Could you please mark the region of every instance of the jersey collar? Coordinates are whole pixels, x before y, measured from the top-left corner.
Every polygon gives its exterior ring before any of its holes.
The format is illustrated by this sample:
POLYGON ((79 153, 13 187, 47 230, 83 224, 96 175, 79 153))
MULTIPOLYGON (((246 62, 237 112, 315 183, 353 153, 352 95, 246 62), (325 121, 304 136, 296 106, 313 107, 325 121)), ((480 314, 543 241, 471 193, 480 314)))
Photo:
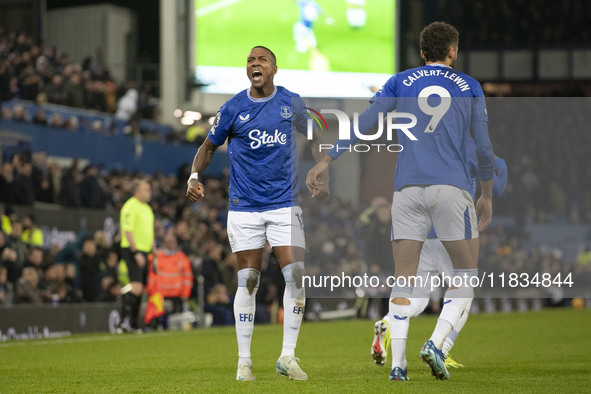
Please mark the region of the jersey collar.
POLYGON ((450 66, 440 63, 432 63, 428 65, 425 66, 431 66, 440 67, 451 68, 450 66))
POLYGON ((272 94, 270 96, 261 98, 255 98, 251 96, 250 92, 250 88, 247 89, 247 95, 249 99, 253 102, 265 102, 270 100, 273 99, 276 94, 277 90, 277 88, 278 87, 274 86, 274 90, 272 94))

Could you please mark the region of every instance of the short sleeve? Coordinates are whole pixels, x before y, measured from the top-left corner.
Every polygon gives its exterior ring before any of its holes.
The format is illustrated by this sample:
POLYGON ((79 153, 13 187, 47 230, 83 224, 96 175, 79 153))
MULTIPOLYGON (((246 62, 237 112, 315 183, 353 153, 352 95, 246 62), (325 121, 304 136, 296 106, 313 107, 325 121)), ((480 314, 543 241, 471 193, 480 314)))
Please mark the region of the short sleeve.
POLYGON ((208 133, 208 137, 214 145, 219 146, 223 145, 225 141, 228 137, 232 127, 234 115, 230 109, 228 103, 225 103, 216 114, 212 127, 208 133))
POLYGON ((302 134, 307 134, 307 123, 308 115, 306 105, 304 101, 298 96, 291 98, 292 115, 293 113, 292 122, 292 126, 295 127, 296 131, 302 134))
POLYGON ((134 228, 135 219, 134 214, 135 209, 132 209, 131 204, 126 204, 122 207, 121 212, 120 223, 121 229, 123 233, 127 231, 133 232, 134 228))

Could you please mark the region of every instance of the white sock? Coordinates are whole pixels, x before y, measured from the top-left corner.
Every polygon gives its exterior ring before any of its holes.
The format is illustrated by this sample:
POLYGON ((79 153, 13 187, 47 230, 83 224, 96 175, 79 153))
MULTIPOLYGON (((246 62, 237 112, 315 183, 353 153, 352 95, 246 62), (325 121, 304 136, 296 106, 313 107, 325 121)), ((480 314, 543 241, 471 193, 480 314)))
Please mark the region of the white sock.
POLYGON ((471 306, 473 300, 471 299, 467 304, 460 318, 456 324, 454 325, 454 329, 452 330, 456 332, 456 338, 459 333, 460 333, 464 326, 468 318, 470 312, 471 306))
POLYGON ((254 276, 251 280, 258 280, 258 271, 251 269, 243 269, 238 272, 239 282, 234 301, 234 310, 235 324, 238 346, 239 365, 245 363, 251 363, 251 355, 250 348, 252 336, 254 328, 254 319, 256 307, 256 294, 259 286, 255 287, 251 291, 243 284, 247 282, 246 277, 254 276))
POLYGON ((285 279, 286 285, 283 297, 284 314, 283 333, 283 345, 280 357, 289 356, 293 356, 295 351, 298 337, 305 310, 305 290, 301 285, 301 277, 303 274, 303 262, 290 263, 281 270, 285 279), (296 278, 299 282, 299 288, 296 284, 296 278), (291 271, 297 270, 296 273, 291 271))
POLYGON ((393 304, 391 298, 389 306, 389 318, 391 343, 392 369, 399 367, 406 371, 407 367, 407 363, 405 355, 406 345, 409 327, 409 322, 411 315, 411 305, 403 305, 393 304))
POLYGON ((472 302, 470 301, 467 305, 465 309, 460 318, 456 324, 453 329, 445 340, 442 348, 443 354, 447 356, 454 344, 458 336, 465 324, 467 320, 472 302))
POLYGON ((410 298, 411 304, 410 303, 411 307, 410 317, 415 317, 421 314, 425 309, 429 302, 429 298, 412 298, 411 300, 410 298))
POLYGON ((438 349, 442 348, 444 340, 449 334, 452 331, 453 325, 444 319, 440 318, 437 321, 436 327, 431 336, 430 339, 435 345, 438 349))
POLYGON ((441 349, 444 355, 447 356, 453 346, 458 333, 454 330, 452 330, 449 335, 445 339, 441 349))
POLYGON ((459 298, 453 297, 458 291, 464 289, 454 289, 446 291, 446 296, 444 299, 444 305, 441 312, 434 331, 430 339, 438 349, 442 349, 444 340, 449 336, 454 326, 460 318, 467 304, 472 300, 468 298, 459 298))
POLYGON ((465 309, 471 304, 474 294, 474 289, 471 287, 470 278, 477 275, 478 269, 456 269, 454 272, 454 278, 451 282, 461 284, 456 288, 448 289, 445 294, 443 307, 434 331, 430 339, 438 349, 442 349, 444 341, 449 335, 460 319, 465 309))

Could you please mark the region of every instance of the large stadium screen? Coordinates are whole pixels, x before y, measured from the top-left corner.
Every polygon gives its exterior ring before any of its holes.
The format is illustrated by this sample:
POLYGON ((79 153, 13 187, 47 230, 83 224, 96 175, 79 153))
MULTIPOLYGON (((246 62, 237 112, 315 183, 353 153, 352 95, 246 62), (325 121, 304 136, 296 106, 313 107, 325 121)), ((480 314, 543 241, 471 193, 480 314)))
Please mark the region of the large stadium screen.
POLYGON ((245 73, 246 60, 249 49, 257 45, 267 46, 276 54, 279 71, 274 82, 307 97, 370 97, 374 89, 382 86, 395 70, 395 24, 396 0, 195 0, 195 55, 196 77, 204 92, 234 94, 250 85, 245 73))

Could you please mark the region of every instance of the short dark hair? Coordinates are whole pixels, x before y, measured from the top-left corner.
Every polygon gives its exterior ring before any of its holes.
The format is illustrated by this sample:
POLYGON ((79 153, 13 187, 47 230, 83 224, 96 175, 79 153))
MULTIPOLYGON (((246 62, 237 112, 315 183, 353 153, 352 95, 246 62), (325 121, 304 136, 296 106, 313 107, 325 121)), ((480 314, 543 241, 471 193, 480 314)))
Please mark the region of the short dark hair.
POLYGON ((423 52, 426 61, 431 62, 445 60, 450 47, 458 45, 459 41, 459 32, 451 25, 444 22, 433 22, 424 28, 420 33, 419 44, 420 48, 423 52))
POLYGON ((251 48, 251 52, 254 49, 259 48, 263 49, 269 52, 272 58, 273 62, 274 66, 275 65, 277 64, 276 59, 276 57, 274 53, 270 49, 266 47, 261 45, 258 45, 251 48))

